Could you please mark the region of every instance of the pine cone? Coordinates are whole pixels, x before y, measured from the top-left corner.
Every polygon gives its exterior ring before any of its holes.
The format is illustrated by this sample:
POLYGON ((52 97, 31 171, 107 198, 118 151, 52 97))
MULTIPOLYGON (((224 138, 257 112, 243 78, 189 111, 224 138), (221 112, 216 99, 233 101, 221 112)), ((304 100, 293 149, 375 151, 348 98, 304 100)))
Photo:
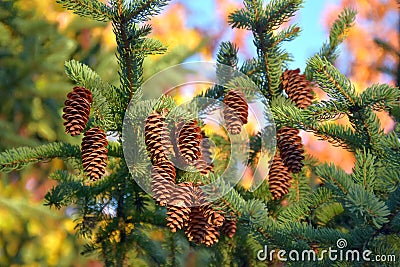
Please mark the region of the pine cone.
POLYGON ((218 242, 219 241, 220 233, 218 229, 218 227, 209 224, 204 230, 205 230, 204 239, 203 243, 207 246, 211 246, 218 242))
POLYGON ((94 127, 85 132, 84 136, 82 140, 81 148, 82 152, 82 163, 85 171, 92 181, 98 180, 104 175, 108 157, 107 156, 108 151, 106 147, 108 144, 104 131, 97 127, 94 127))
POLYGON ((299 130, 293 128, 287 127, 282 127, 277 133, 277 145, 281 153, 281 157, 284 163, 288 168, 290 172, 296 173, 300 172, 303 166, 304 154, 303 156, 304 151, 302 142, 301 137, 297 134, 299 134, 299 130))
POLYGON ((290 99, 295 102, 298 107, 303 109, 308 107, 312 102, 313 98, 314 98, 310 81, 307 80, 304 74, 299 74, 301 69, 296 69, 294 70, 287 70, 283 72, 282 77, 282 87, 285 91, 290 99))
POLYGON ((145 122, 145 143, 153 163, 157 163, 165 161, 168 161, 168 157, 171 153, 170 150, 172 146, 166 122, 165 121, 165 117, 157 112, 153 112, 153 113, 149 115, 145 122))
POLYGON ((213 225, 208 223, 206 217, 204 217, 204 212, 202 208, 197 206, 192 208, 188 225, 185 230, 185 233, 188 238, 188 240, 198 244, 204 244, 207 246, 211 246, 217 242, 219 238, 219 233, 217 227, 213 225))
POLYGON ((211 172, 214 172, 212 164, 208 164, 204 158, 202 157, 199 158, 199 159, 194 162, 194 166, 202 175, 206 175, 211 172))
POLYGON ((202 138, 201 132, 201 128, 197 124, 197 120, 193 120, 186 123, 179 123, 177 127, 177 133, 178 147, 180 154, 185 158, 186 162, 190 164, 199 158, 201 154, 200 145, 202 138))
POLYGON ((221 228, 221 231, 222 233, 230 238, 232 238, 235 234, 237 229, 236 220, 237 219, 226 219, 224 223, 221 228))
POLYGON ((206 195, 200 187, 196 187, 195 189, 194 187, 194 204, 199 207, 203 210, 203 215, 209 225, 210 224, 219 227, 224 223, 225 218, 221 212, 222 211, 215 210, 212 205, 212 204, 207 201, 206 195))
POLYGON ((278 200, 288 193, 292 178, 290 173, 288 169, 284 164, 280 156, 277 151, 274 157, 273 162, 271 168, 269 172, 269 177, 268 181, 269 185, 269 189, 272 195, 273 199, 278 200))
POLYGON ((90 106, 92 102, 92 93, 87 89, 83 87, 74 87, 72 92, 68 93, 67 98, 68 98, 64 103, 65 106, 63 110, 63 114, 62 118, 65 120, 64 124, 66 133, 70 133, 72 137, 80 134, 85 128, 89 118, 90 110, 90 106))
POLYGON ((242 125, 247 124, 248 120, 248 106, 247 101, 245 98, 244 93, 236 90, 230 90, 225 96, 223 101, 226 106, 223 112, 228 132, 232 134, 240 134, 242 125))
POLYGON ((224 224, 225 218, 221 212, 217 210, 214 209, 211 204, 207 204, 202 207, 204 211, 204 214, 206 218, 208 223, 217 227, 221 227, 224 224))
POLYGON ((174 189, 176 172, 174 165, 169 161, 166 161, 152 167, 151 176, 152 176, 151 185, 151 189, 154 194, 153 197, 157 202, 161 206, 165 206, 171 197, 171 193, 174 189))
POLYGON ((211 211, 212 208, 210 204, 205 204, 206 202, 205 194, 203 192, 198 186, 194 190, 194 206, 191 211, 188 224, 185 230, 185 234, 187 235, 189 241, 192 241, 198 244, 204 244, 207 246, 211 246, 217 242, 219 237, 218 224, 219 226, 222 224, 220 221, 222 215, 216 212, 211 211), (216 223, 217 225, 212 224, 216 223))
POLYGON ((167 226, 170 227, 171 231, 175 232, 179 229, 181 229, 188 224, 189 216, 191 212, 191 206, 193 203, 193 185, 190 181, 186 183, 178 184, 174 189, 171 194, 170 205, 167 209, 167 226))

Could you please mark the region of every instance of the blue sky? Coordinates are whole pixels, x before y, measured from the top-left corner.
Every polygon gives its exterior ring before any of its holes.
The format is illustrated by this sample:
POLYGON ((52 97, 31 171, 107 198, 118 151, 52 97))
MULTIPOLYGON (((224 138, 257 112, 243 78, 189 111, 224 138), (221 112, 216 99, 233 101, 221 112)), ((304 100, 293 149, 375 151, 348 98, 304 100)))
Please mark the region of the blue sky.
MULTIPOLYGON (((297 15, 294 20, 295 23, 299 24, 302 30, 300 36, 293 41, 284 43, 284 46, 289 52, 293 54, 295 61, 290 64, 291 69, 299 67, 304 70, 307 58, 319 50, 323 43, 328 37, 328 33, 322 23, 322 12, 328 4, 338 3, 338 0, 327 0, 323 1, 319 0, 306 0, 304 6, 297 15)), ((216 19, 215 4, 215 0, 204 0, 200 1, 190 0, 180 0, 188 9, 187 26, 192 27, 199 27, 203 29, 207 29, 212 30, 213 23, 216 19)), ((243 1, 236 0, 240 3, 243 1)), ((227 42, 230 39, 226 39, 227 42)))

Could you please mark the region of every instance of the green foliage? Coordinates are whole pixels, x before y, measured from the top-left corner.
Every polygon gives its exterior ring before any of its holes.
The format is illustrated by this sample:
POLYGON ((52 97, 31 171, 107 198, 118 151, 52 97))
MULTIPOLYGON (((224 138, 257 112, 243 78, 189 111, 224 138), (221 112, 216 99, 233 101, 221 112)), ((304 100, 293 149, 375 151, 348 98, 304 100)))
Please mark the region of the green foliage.
POLYGON ((229 15, 228 22, 232 27, 246 29, 252 31, 254 36, 254 44, 257 49, 258 61, 257 72, 261 78, 260 80, 255 80, 261 91, 268 97, 280 95, 280 76, 283 70, 284 64, 290 57, 280 46, 281 42, 287 40, 292 40, 298 33, 298 27, 294 27, 277 33, 273 32, 283 23, 286 22, 293 16, 295 12, 301 8, 302 0, 276 0, 268 3, 265 7, 262 1, 244 1, 245 7, 236 11, 229 15))
POLYGON ((105 84, 97 74, 87 66, 74 60, 72 60, 65 63, 65 69, 68 77, 78 85, 90 88, 93 96, 93 102, 91 106, 91 110, 94 120, 93 124, 97 126, 101 126, 103 129, 113 131, 116 127, 114 122, 118 119, 122 121, 121 117, 117 117, 122 113, 118 110, 117 93, 118 93, 117 89, 108 84, 105 84))
POLYGON ((56 0, 56 2, 60 4, 65 8, 72 11, 76 14, 80 16, 99 21, 107 21, 111 20, 113 16, 112 11, 107 5, 96 0, 95 1, 91 0, 56 0))
MULTIPOLYGON (((169 0, 134 0, 124 4, 123 9, 123 15, 127 21, 130 21, 135 23, 139 23, 144 22, 159 14, 162 10, 162 8, 168 4, 169 0)), ((115 7, 118 1, 119 0, 113 0, 115 7)))
POLYGON ((331 27, 329 37, 329 42, 324 43, 318 55, 322 58, 326 58, 329 62, 334 63, 334 62, 338 56, 338 46, 345 40, 346 34, 349 28, 351 28, 354 23, 356 16, 356 11, 351 8, 345 8, 339 15, 331 27))
POLYGON ((77 146, 71 145, 67 143, 51 143, 49 144, 40 146, 35 148, 23 147, 8 150, 0 154, 0 170, 3 172, 7 171, 8 172, 19 169, 24 168, 27 164, 39 162, 55 158, 56 157, 62 157, 66 158, 71 157, 76 157, 80 155, 80 148, 77 146))
POLYGON ((329 97, 340 102, 346 103, 350 105, 354 105, 355 101, 355 91, 348 78, 339 72, 330 62, 325 59, 321 59, 317 54, 309 60, 308 65, 309 69, 313 74, 313 78, 324 91, 327 92, 329 97))
POLYGON ((395 88, 385 84, 379 85, 380 84, 375 84, 366 89, 362 92, 360 97, 359 104, 361 106, 367 106, 371 107, 375 111, 380 111, 384 110, 389 111, 398 106, 398 102, 399 90, 395 88))
POLYGON ((38 16, 34 11, 26 12, 17 6, 18 1, 7 1, 0 2, 1 15, 0 26, 3 30, 0 45, 0 62, 1 66, 0 73, 0 122, 3 130, 1 134, 2 140, 0 147, 2 149, 20 145, 26 142, 30 145, 36 145, 43 141, 56 141, 62 132, 59 121, 60 92, 64 95, 65 89, 68 84, 62 73, 63 69, 59 61, 71 56, 78 45, 72 39, 58 32, 55 24, 51 24, 38 16), (21 132, 25 132, 25 138, 20 138, 21 132), (14 122, 12 124, 6 122, 14 122))
MULTIPOLYGON (((333 166, 322 165, 317 169, 317 173, 319 174, 326 184, 326 185, 334 190, 342 197, 341 202, 347 209, 347 211, 358 216, 359 225, 363 220, 366 223, 370 224, 379 229, 383 224, 389 222, 387 217, 390 213, 389 210, 384 201, 374 194, 374 190, 369 189, 372 185, 367 184, 366 179, 373 182, 374 177, 374 173, 360 173, 360 171, 363 167, 357 165, 356 169, 352 177, 357 177, 354 182, 350 175, 346 174, 342 171, 337 169, 333 166)), ((370 164, 369 167, 374 167, 371 163, 370 157, 363 159, 362 163, 364 166, 370 164)))

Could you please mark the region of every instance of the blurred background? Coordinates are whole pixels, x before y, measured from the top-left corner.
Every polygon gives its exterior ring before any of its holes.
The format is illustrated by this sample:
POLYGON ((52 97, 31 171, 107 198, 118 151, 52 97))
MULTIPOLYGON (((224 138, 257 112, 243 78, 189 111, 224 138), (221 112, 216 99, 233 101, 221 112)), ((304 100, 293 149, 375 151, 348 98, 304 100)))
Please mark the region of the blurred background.
MULTIPOLYGON (((71 138, 64 133, 61 116, 65 96, 73 86, 64 73, 63 62, 72 58, 87 64, 98 72, 104 80, 118 85, 115 38, 110 24, 95 22, 82 18, 65 11, 52 0, 8 0, 0 2, 0 151, 17 146, 34 146, 52 141, 66 141, 78 144, 77 138, 71 138)), ((33 165, 21 171, 8 174, 0 173, 0 266, 102 266, 95 258, 79 256, 83 241, 75 237, 73 215, 69 209, 51 210, 43 205, 43 196, 55 183, 48 176, 50 172, 63 167, 62 160, 54 161, 33 165)), ((289 67, 304 70, 307 58, 317 52, 328 36, 329 27, 343 7, 352 6, 358 10, 357 23, 349 32, 346 41, 341 47, 341 55, 337 61, 336 66, 352 80, 358 92, 379 81, 399 86, 400 39, 399 4, 394 0, 308 0, 293 21, 302 27, 302 36, 284 47, 295 56, 289 67)), ((155 27, 152 35, 168 45, 170 51, 165 55, 148 58, 145 62, 144 79, 169 66, 183 62, 198 60, 214 60, 220 42, 230 40, 239 47, 241 60, 255 56, 251 33, 244 31, 232 31, 225 21, 229 13, 243 4, 239 0, 211 0, 195 1, 173 0, 163 13, 150 22, 155 27)), ((320 160, 334 163, 350 173, 355 160, 351 153, 318 140, 308 133, 302 133, 307 152, 320 160)), ((394 122, 383 112, 379 114, 385 131, 393 130, 394 122)), ((318 98, 326 97, 320 92, 316 91, 318 98)), ((338 123, 347 123, 344 119, 338 123)))

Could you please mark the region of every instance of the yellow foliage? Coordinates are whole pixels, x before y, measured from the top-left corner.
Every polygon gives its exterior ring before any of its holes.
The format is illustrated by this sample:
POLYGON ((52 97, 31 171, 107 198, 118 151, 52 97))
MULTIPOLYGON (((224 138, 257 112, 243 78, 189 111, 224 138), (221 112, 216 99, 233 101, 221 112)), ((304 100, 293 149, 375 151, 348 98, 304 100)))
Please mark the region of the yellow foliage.
POLYGON ((196 30, 185 27, 186 15, 185 10, 183 5, 175 3, 170 5, 161 15, 153 18, 150 22, 154 29, 153 32, 152 37, 163 41, 167 45, 169 50, 173 50, 174 48, 178 47, 183 44, 187 47, 191 49, 195 48, 201 43, 202 37, 200 33, 196 30))
MULTIPOLYGON (((65 248, 64 239, 66 238, 66 234, 64 232, 60 231, 52 231, 48 232, 42 236, 42 241, 43 247, 47 257, 47 261, 49 265, 56 265, 59 259, 60 249, 64 250, 65 248)), ((62 252, 65 253, 65 251, 62 252)))
POLYGON ((32 10, 36 10, 40 15, 45 17, 46 19, 50 21, 55 22, 60 13, 65 13, 65 11, 61 12, 62 11, 59 5, 56 4, 55 1, 51 0, 31 0, 29 1, 18 1, 17 4, 21 9, 29 11, 32 10))
POLYGON ((159 230, 155 230, 150 232, 150 238, 155 241, 165 241, 165 235, 163 231, 159 230))
POLYGON ((72 234, 76 233, 75 232, 75 223, 70 219, 65 219, 63 222, 63 228, 68 232, 72 234))

